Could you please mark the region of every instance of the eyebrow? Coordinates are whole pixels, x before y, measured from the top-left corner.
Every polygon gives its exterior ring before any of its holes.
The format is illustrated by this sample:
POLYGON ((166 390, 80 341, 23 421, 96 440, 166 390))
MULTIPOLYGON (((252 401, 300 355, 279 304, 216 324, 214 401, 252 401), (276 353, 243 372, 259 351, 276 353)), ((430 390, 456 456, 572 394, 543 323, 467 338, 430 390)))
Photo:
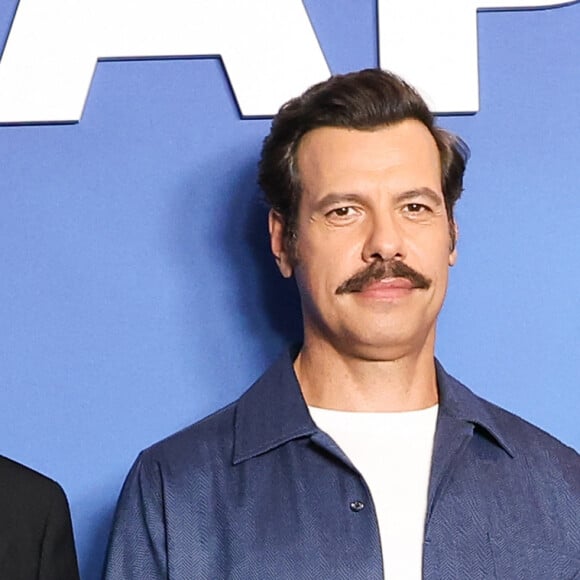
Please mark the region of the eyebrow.
POLYGON ((420 188, 414 189, 407 191, 405 191, 395 195, 396 201, 401 202, 407 201, 415 199, 422 197, 426 197, 430 199, 434 204, 440 205, 444 203, 444 197, 442 193, 438 193, 427 187, 422 187, 420 188))
POLYGON ((328 194, 324 196, 319 200, 317 202, 315 206, 317 210, 319 210, 336 204, 353 202, 360 203, 364 203, 364 196, 354 193, 338 193, 334 192, 328 194))

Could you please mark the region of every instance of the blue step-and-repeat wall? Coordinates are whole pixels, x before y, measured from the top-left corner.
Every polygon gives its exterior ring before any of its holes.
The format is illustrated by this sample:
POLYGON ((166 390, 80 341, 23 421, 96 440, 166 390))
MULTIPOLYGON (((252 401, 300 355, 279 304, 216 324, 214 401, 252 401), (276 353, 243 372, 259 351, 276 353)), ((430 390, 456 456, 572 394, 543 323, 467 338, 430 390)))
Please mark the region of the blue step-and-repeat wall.
MULTIPOLYGON (((96 580, 100 575, 114 505, 128 467, 143 448, 219 408, 241 394, 286 344, 300 336, 298 304, 292 283, 281 279, 269 255, 265 213, 255 181, 260 144, 271 122, 267 115, 243 117, 220 58, 183 55, 178 58, 104 59, 97 64, 80 122, 3 123, 0 135, 0 452, 58 479, 69 495, 83 579, 96 580)), ((546 9, 478 11, 479 110, 475 113, 441 115, 440 123, 463 136, 472 149, 464 196, 456 209, 460 230, 458 265, 452 270, 450 290, 439 324, 437 353, 447 369, 480 394, 530 420, 578 450, 580 438, 580 3, 546 9)), ((306 0, 304 4, 330 71, 337 73, 379 65, 378 0, 306 0)), ((3 0, 0 4, 0 50, 7 45, 15 15, 29 0, 3 0)), ((30 38, 39 56, 46 47, 30 38)), ((417 50, 430 51, 416 35, 417 50)))

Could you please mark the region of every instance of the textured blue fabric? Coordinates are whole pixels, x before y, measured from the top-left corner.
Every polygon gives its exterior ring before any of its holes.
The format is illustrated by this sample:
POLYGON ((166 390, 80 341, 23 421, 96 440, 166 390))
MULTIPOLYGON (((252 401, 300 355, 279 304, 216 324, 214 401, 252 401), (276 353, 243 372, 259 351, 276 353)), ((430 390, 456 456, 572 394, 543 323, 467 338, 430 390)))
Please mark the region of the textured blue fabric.
MULTIPOLYGON (((378 580, 383 578, 379 533, 373 502, 364 480, 333 441, 313 424, 293 371, 289 353, 274 364, 238 401, 141 453, 126 480, 117 508, 105 573, 107 580, 278 579, 378 580)), ((426 579, 470 579, 547 580, 580 578, 580 457, 575 451, 517 417, 475 396, 436 364, 440 398, 425 531, 423 575, 426 579)))

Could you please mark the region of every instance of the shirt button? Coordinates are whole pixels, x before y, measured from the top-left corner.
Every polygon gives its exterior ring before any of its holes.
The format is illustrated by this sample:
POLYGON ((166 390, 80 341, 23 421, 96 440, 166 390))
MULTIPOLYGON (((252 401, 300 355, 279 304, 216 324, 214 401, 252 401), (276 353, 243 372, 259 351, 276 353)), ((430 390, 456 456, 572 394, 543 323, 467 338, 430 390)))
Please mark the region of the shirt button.
POLYGON ((350 502, 350 509, 354 512, 359 512, 364 509, 365 505, 362 501, 358 500, 350 502))

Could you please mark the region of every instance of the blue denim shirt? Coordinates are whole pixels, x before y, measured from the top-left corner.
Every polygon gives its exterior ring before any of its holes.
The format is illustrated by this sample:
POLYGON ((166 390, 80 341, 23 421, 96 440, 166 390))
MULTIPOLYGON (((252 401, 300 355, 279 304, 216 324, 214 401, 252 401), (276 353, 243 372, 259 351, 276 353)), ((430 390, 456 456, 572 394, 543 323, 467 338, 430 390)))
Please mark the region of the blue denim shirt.
MULTIPOLYGON (((293 371, 289 354, 278 360, 238 401, 141 453, 128 476, 121 495, 112 532, 105 577, 109 580, 271 579, 284 580, 378 580, 384 578, 379 533, 373 501, 365 481, 338 446, 313 423, 293 371)), ((437 376, 440 399, 426 517, 423 564, 424 579, 471 579, 547 580, 580 578, 580 456, 573 450, 515 416, 479 398, 445 372, 437 362, 437 376)))

